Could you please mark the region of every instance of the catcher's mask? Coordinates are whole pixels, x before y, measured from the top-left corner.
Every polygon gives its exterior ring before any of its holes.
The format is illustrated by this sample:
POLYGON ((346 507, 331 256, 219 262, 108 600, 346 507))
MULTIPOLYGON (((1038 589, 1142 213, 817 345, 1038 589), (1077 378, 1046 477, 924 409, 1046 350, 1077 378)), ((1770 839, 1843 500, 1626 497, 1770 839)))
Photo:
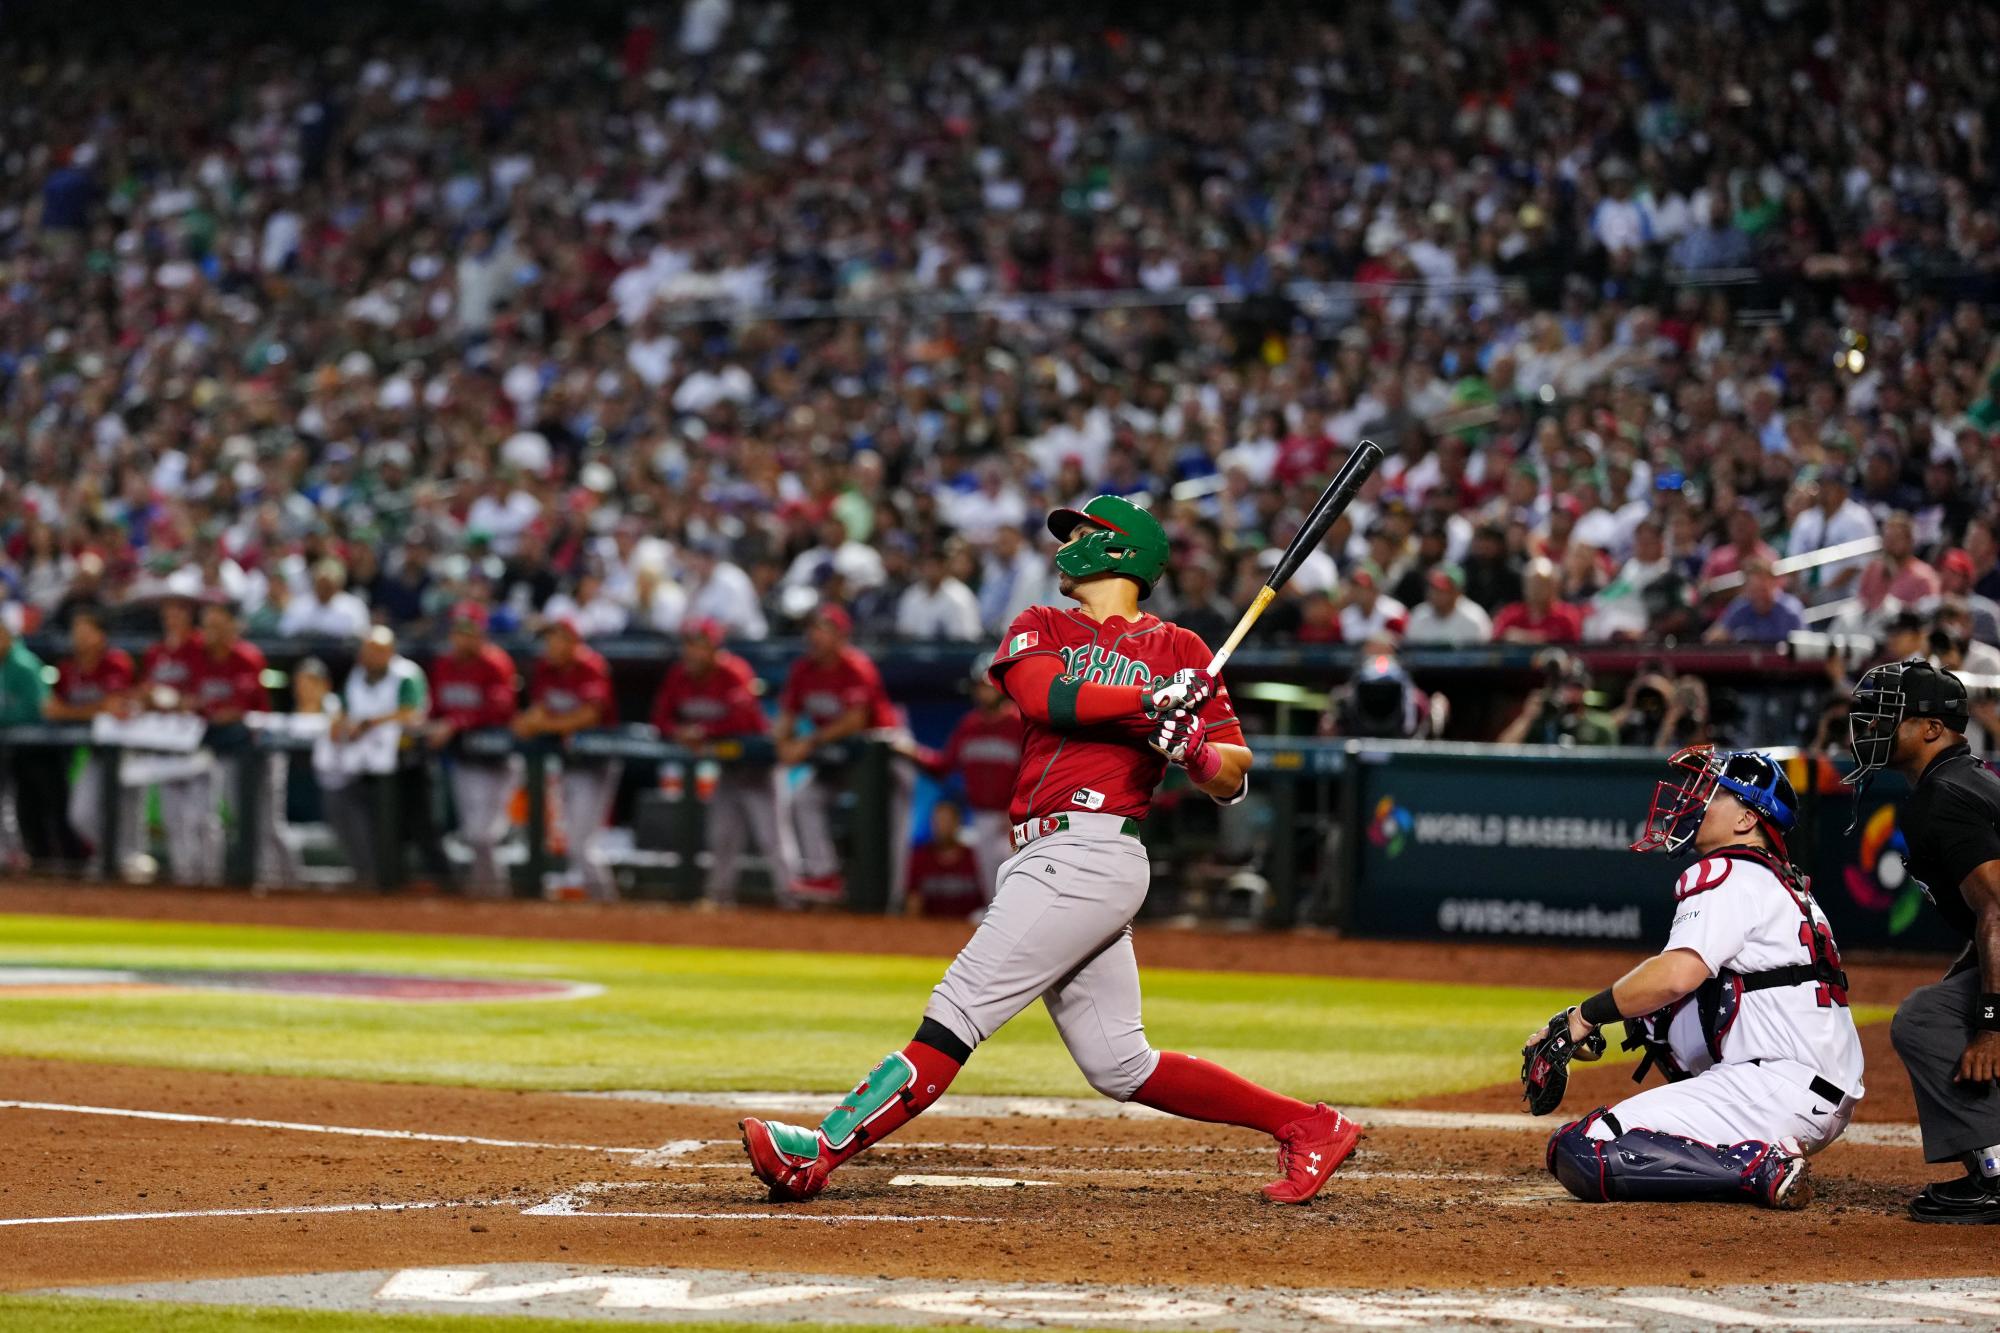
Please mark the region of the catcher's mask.
POLYGON ((1858 787, 1891 762, 1898 727, 1909 718, 1935 718, 1955 732, 1964 733, 1969 723, 1966 688, 1954 674, 1936 668, 1923 658, 1914 658, 1881 664, 1867 671, 1854 688, 1849 711, 1849 745, 1857 766, 1846 780, 1858 787))
POLYGON ((1774 761, 1754 751, 1720 752, 1702 744, 1680 750, 1668 762, 1684 776, 1657 783, 1644 833, 1631 847, 1636 851, 1664 850, 1672 854, 1685 848, 1697 833, 1707 809, 1718 792, 1727 791, 1757 815, 1782 855, 1785 837, 1796 824, 1797 798, 1788 778, 1774 761))

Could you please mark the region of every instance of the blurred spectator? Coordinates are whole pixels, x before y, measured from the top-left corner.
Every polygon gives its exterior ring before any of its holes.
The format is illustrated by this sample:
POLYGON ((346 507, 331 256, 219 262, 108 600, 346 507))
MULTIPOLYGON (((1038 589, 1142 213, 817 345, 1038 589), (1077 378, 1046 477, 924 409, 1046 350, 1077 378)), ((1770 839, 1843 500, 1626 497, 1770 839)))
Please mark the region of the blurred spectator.
POLYGON ((984 912, 990 890, 977 856, 961 838, 961 813, 956 803, 944 799, 932 805, 929 841, 908 851, 906 915, 964 920, 984 912))
POLYGON ((1745 504, 1740 503, 1728 513, 1726 525, 1726 540, 1714 546, 1707 555, 1702 566, 1699 580, 1705 593, 1716 581, 1741 572, 1748 559, 1757 558, 1773 564, 1778 558, 1778 552, 1762 539, 1757 514, 1745 504))
POLYGON ((1527 566, 1523 582, 1522 600, 1502 607, 1493 619, 1494 637, 1501 642, 1563 644, 1580 642, 1583 617, 1581 609, 1556 600, 1558 570, 1547 557, 1538 557, 1527 566))
POLYGON ((343 562, 328 558, 312 566, 310 594, 291 601, 277 627, 278 633, 286 637, 358 640, 367 633, 370 625, 369 607, 355 594, 345 590, 347 571, 343 562))
POLYGON ((722 557, 723 545, 715 539, 704 539, 687 547, 686 618, 697 620, 710 620, 722 625, 729 637, 760 641, 768 635, 768 626, 754 586, 741 568, 722 557))
POLYGON ((1966 616, 1966 633, 1978 643, 2000 645, 2000 604, 1974 591, 1975 563, 1963 547, 1946 550, 1938 565, 1939 596, 1929 604, 1919 604, 1919 611, 1936 611, 1948 605, 1966 616))
MULTIPOLYGON (((102 609, 80 605, 69 614, 71 654, 59 664, 57 681, 43 709, 52 722, 89 722, 101 713, 114 712, 123 706, 135 683, 135 668, 129 653, 110 645, 102 609)), ((93 749, 88 749, 71 785, 67 805, 69 823, 82 842, 96 848, 106 834, 104 818, 104 762, 93 749)), ((119 822, 111 864, 121 871, 139 847, 139 821, 143 812, 139 800, 119 801, 119 822)))
POLYGON ((1467 598, 1490 614, 1522 598, 1523 582, 1518 560, 1508 551, 1505 530, 1492 526, 1482 526, 1474 532, 1464 566, 1464 588, 1467 598))
POLYGON ((1520 712, 1497 738, 1498 743, 1607 746, 1619 744, 1618 725, 1613 717, 1589 705, 1592 683, 1587 665, 1559 650, 1551 650, 1538 658, 1545 683, 1528 695, 1520 712))
POLYGON ((1619 745, 1676 751, 1691 745, 1711 743, 1709 698, 1704 683, 1695 675, 1645 671, 1634 678, 1621 705, 1611 718, 1619 745))
POLYGON ((1425 598, 1410 614, 1404 637, 1405 643, 1457 645, 1487 643, 1493 636, 1492 621, 1485 611, 1463 593, 1464 574, 1456 566, 1442 565, 1432 567, 1427 576, 1425 598))
POLYGON ((1339 637, 1347 642, 1359 644, 1379 635, 1401 638, 1407 623, 1408 610, 1402 603, 1382 592, 1383 571, 1372 562, 1363 562, 1349 575, 1346 599, 1339 612, 1339 637))
POLYGON ((471 856, 471 869, 464 886, 472 896, 503 896, 507 886, 497 855, 508 828, 508 801, 519 780, 517 761, 510 755, 494 756, 470 752, 465 743, 466 733, 510 728, 517 711, 518 672, 512 656, 486 638, 488 615, 478 603, 461 602, 448 613, 448 649, 432 659, 427 677, 431 717, 424 733, 429 747, 444 758, 458 834, 471 856))
POLYGON ((1867 564, 1859 580, 1857 594, 1864 609, 1871 612, 1878 610, 1892 597, 1900 605, 1915 607, 1937 596, 1941 590, 1937 571, 1915 555, 1913 525, 1910 515, 1900 511, 1890 515, 1881 526, 1882 551, 1878 557, 1867 564))
POLYGON ((896 608, 895 626, 898 636, 910 639, 974 641, 981 637, 981 621, 977 599, 966 584, 946 573, 944 553, 934 550, 923 553, 917 560, 917 580, 903 591, 896 608))
POLYGON ((583 644, 575 622, 557 618, 544 627, 542 653, 530 676, 527 707, 516 715, 511 729, 522 740, 545 739, 558 747, 562 755, 560 786, 562 832, 570 869, 561 891, 581 893, 599 901, 614 901, 617 890, 608 867, 592 856, 595 843, 608 817, 622 771, 622 761, 576 754, 572 743, 579 732, 613 725, 618 720, 609 667, 602 656, 583 644))
MULTIPOLYGON (((696 620, 684 625, 679 659, 668 668, 653 703, 651 723, 662 736, 704 753, 721 743, 769 735, 769 722, 757 696, 757 679, 747 661, 723 649, 724 630, 717 622, 696 620)), ((733 762, 720 766, 704 816, 705 842, 711 860, 704 901, 719 908, 735 905, 740 859, 745 845, 753 839, 771 874, 780 901, 786 898, 792 876, 778 816, 780 775, 770 763, 733 762)))
MULTIPOLYGON (((1786 557, 1795 558, 1878 535, 1877 519, 1850 495, 1847 476, 1836 466, 1823 469, 1816 478, 1804 479, 1792 492, 1786 506, 1793 523, 1786 542, 1786 557)), ((1818 565, 1804 573, 1804 585, 1814 591, 1810 600, 1815 604, 1854 594, 1862 571, 1870 562, 1867 555, 1854 555, 1818 565)))
POLYGON ((1705 641, 1764 644, 1783 643, 1793 633, 1806 628, 1804 608, 1795 597, 1784 591, 1782 581, 1773 571, 1772 561, 1762 557, 1752 557, 1743 564, 1744 591, 1730 602, 1717 620, 1703 636, 1705 641))

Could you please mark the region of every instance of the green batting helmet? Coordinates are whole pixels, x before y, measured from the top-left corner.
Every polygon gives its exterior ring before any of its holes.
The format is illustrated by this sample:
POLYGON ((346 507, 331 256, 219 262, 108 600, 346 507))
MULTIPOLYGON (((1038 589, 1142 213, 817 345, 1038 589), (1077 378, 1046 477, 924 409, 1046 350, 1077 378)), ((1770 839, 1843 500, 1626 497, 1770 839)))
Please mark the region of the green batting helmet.
POLYGON ((1131 578, 1139 583, 1141 601, 1149 595, 1152 587, 1165 572, 1170 548, 1165 530, 1152 514, 1122 496, 1100 495, 1078 509, 1064 508, 1053 511, 1046 520, 1049 531, 1065 543, 1081 523, 1095 524, 1095 528, 1059 550, 1054 560, 1058 570, 1079 579, 1110 573, 1131 578))

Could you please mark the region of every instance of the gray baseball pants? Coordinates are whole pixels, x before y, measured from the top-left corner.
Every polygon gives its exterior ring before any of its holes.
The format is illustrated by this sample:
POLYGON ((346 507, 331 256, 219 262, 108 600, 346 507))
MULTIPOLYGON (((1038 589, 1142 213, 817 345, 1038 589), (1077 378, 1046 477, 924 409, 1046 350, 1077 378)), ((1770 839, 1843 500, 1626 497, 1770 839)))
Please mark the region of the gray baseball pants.
POLYGON ((618 893, 609 867, 589 854, 609 814, 622 772, 622 761, 607 761, 564 766, 560 779, 562 825, 572 873, 581 879, 589 895, 596 901, 615 901, 618 893))
POLYGON ((933 992, 924 1016, 943 1025, 973 1048, 1040 997, 1077 1065, 1095 1090, 1118 1101, 1129 1101, 1155 1070, 1160 1055, 1147 1042, 1141 1015, 1141 993, 1130 925, 1148 891, 1151 870, 1142 844, 1134 837, 1065 831, 1029 842, 1002 865, 992 906, 933 992))
POLYGON ((514 765, 509 761, 454 758, 449 769, 450 788, 458 822, 458 834, 469 850, 473 867, 466 887, 469 895, 481 897, 505 896, 507 886, 496 852, 508 829, 508 800, 517 781, 514 765))
POLYGON ((2000 1145, 2000 1089, 1990 1084, 1964 1084, 1953 1079, 1954 1070, 1973 1034, 1972 1010, 1983 986, 1977 966, 1949 973, 1943 981, 1915 989, 1897 1009, 1891 1027, 1891 1041, 1905 1066, 1913 1086, 1925 1156, 1930 1163, 1958 1160, 1966 1153, 2000 1145))
POLYGON ((723 770, 705 810, 705 835, 710 861, 704 896, 717 905, 728 906, 735 904, 740 860, 744 847, 753 839, 769 867, 777 897, 782 901, 789 889, 792 874, 778 820, 779 774, 770 768, 750 768, 739 770, 723 770))

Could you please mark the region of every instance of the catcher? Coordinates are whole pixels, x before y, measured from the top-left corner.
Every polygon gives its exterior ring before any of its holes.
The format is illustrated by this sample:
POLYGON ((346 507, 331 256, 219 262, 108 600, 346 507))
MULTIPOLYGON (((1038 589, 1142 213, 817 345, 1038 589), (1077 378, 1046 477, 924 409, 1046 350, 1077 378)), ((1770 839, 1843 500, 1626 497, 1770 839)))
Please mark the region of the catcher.
POLYGON ((1644 833, 1633 850, 1693 851, 1697 859, 1675 883, 1676 914, 1666 949, 1533 1035, 1523 1053, 1523 1094, 1533 1114, 1547 1114, 1561 1102, 1569 1061, 1603 1055, 1602 1026, 1624 1018, 1628 1049, 1645 1049, 1635 1082, 1658 1063, 1669 1082, 1562 1126, 1548 1141, 1547 1167, 1572 1194, 1583 1201, 1747 1200, 1775 1209, 1801 1209, 1812 1200, 1807 1157, 1840 1136, 1862 1094, 1863 1061, 1837 948, 1806 879, 1789 863, 1784 840, 1795 824, 1796 796, 1778 764, 1755 752, 1718 753, 1705 746, 1681 750, 1671 761, 1685 776, 1658 784, 1644 833))

